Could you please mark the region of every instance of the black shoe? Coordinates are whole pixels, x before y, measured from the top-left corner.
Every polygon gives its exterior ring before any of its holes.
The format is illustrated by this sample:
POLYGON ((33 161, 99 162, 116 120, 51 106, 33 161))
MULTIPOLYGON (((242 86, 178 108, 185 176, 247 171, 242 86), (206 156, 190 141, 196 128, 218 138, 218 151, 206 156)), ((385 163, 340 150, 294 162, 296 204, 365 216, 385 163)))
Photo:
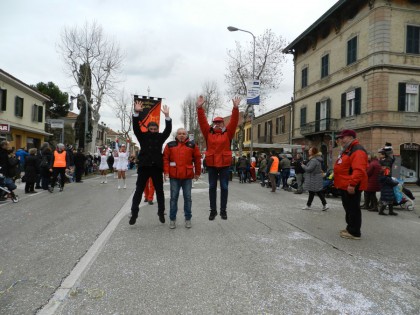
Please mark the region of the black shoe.
POLYGON ((210 221, 214 220, 217 215, 217 211, 215 210, 210 210, 209 220, 212 220, 210 221))
POLYGON ((144 202, 148 202, 148 199, 144 199, 144 202))
POLYGON ((150 205, 153 205, 154 204, 153 201, 148 201, 149 206, 150 205))
POLYGON ((137 216, 131 215, 129 222, 130 225, 134 225, 136 222, 137 216))
POLYGON ((159 213, 158 212, 159 220, 161 223, 165 223, 165 220, 164 213, 161 214, 159 213))
POLYGON ((224 211, 220 211, 220 213, 221 219, 226 220, 227 220, 227 214, 226 210, 224 211))

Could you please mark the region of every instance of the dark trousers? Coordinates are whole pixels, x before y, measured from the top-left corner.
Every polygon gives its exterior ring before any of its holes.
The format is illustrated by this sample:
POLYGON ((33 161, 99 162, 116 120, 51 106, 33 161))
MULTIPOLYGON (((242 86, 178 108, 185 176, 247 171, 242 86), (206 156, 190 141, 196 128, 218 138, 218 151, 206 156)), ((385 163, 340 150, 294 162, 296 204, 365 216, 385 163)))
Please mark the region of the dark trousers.
POLYGON ((58 175, 59 173, 60 175, 60 184, 62 188, 64 187, 66 176, 65 177, 65 172, 66 168, 64 167, 54 167, 53 169, 53 173, 52 178, 51 187, 54 187, 57 181, 58 175))
POLYGON ((284 189, 288 187, 287 180, 289 178, 290 174, 290 169, 282 169, 281 174, 282 178, 282 182, 283 188, 284 189))
POLYGON ((35 191, 34 190, 35 182, 30 182, 32 183, 26 182, 25 185, 25 192, 35 191))
POLYGON ((354 236, 359 237, 361 236, 361 231, 362 217, 360 205, 361 195, 361 191, 357 191, 352 195, 347 192, 347 190, 341 190, 342 199, 342 203, 346 214, 345 218, 347 225, 347 231, 354 236))
POLYGON ((277 175, 272 173, 269 173, 269 177, 271 184, 271 185, 272 190, 270 191, 275 192, 276 190, 276 181, 277 175))
POLYGON ((138 177, 136 183, 136 189, 132 201, 131 212, 134 217, 138 217, 139 207, 146 184, 149 178, 152 178, 157 198, 158 208, 158 214, 164 215, 163 214, 165 210, 165 205, 163 185, 163 170, 155 166, 139 166, 138 171, 138 177))
POLYGON ((75 178, 76 182, 80 182, 82 178, 82 175, 84 171, 84 168, 82 167, 75 167, 75 178))
POLYGON ((207 167, 208 174, 209 186, 209 191, 210 209, 213 211, 217 211, 216 198, 217 200, 217 184, 218 178, 220 181, 221 198, 221 202, 220 211, 226 211, 227 206, 228 194, 229 172, 230 167, 220 167, 222 168, 214 167, 207 167))
POLYGON ((315 194, 319 197, 321 201, 323 206, 327 204, 326 200, 325 199, 324 195, 322 191, 316 192, 309 191, 309 197, 306 205, 310 207, 313 201, 315 194))

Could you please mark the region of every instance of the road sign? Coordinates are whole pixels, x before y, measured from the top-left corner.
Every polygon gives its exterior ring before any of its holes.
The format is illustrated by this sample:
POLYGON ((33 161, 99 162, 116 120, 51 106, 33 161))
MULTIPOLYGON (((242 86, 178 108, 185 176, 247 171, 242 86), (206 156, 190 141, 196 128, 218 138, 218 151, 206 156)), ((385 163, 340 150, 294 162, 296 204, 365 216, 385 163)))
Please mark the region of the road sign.
POLYGON ((259 105, 260 103, 260 80, 253 80, 249 82, 248 81, 247 100, 247 104, 250 105, 259 105))

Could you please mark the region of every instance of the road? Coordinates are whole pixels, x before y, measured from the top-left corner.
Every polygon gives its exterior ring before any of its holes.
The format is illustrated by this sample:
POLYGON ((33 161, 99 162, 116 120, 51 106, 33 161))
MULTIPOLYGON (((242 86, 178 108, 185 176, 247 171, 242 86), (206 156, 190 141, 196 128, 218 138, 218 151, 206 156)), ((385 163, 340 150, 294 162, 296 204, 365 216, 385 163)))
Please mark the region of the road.
MULTIPOLYGON (((239 184, 237 178, 229 185, 228 221, 222 221, 219 215, 213 223, 208 220, 208 186, 205 175, 193 187, 193 227, 187 230, 183 225, 181 197, 176 230, 170 230, 167 224, 159 224, 156 205, 142 204, 138 221, 134 226, 128 226, 128 216, 135 180, 135 173, 131 172, 127 182, 128 189, 116 190, 116 180, 108 176, 108 185, 100 184, 99 178, 90 178, 83 183, 67 185, 64 192, 44 192, 34 195, 20 194, 21 200, 16 205, 6 201, 0 208, 0 314, 263 314, 420 314, 420 211, 399 210, 399 217, 383 217, 371 212, 363 212, 362 240, 358 241, 339 238, 338 232, 345 227, 343 210, 339 198, 328 198, 331 209, 323 213, 319 200, 315 198, 314 210, 300 210, 306 203, 307 194, 297 195, 283 191, 273 193, 257 184, 239 184)), ((169 186, 165 184, 166 205, 169 213, 169 186)))

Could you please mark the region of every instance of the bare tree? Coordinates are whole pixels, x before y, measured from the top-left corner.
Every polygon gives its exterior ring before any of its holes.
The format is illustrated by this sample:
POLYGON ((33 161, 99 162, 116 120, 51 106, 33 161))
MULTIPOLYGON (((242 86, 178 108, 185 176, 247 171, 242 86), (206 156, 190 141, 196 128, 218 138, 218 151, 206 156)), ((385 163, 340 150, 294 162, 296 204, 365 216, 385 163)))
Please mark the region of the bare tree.
POLYGON ((130 133, 132 129, 132 106, 131 97, 127 96, 124 88, 120 93, 117 98, 114 98, 114 102, 111 106, 116 118, 119 120, 120 124, 121 132, 125 140, 130 138, 130 133))
POLYGON ((215 116, 215 115, 219 109, 223 108, 222 99, 220 91, 218 87, 217 82, 213 81, 206 81, 203 85, 201 94, 204 96, 206 102, 205 103, 203 107, 210 122, 211 121, 212 121, 215 116))
MULTIPOLYGON (((282 37, 275 34, 269 28, 261 35, 256 37, 255 42, 255 79, 260 80, 261 107, 269 96, 270 92, 278 88, 282 80, 282 75, 281 66, 287 60, 281 50, 286 46, 286 42, 282 37)), ((253 79, 253 42, 248 46, 244 48, 239 42, 236 42, 236 49, 227 51, 229 57, 225 77, 225 81, 228 86, 227 92, 230 97, 237 95, 243 96, 245 99, 247 94, 247 83, 253 79)), ((244 135, 244 127, 246 122, 250 115, 255 115, 250 110, 245 101, 241 107, 244 113, 243 122, 238 126, 240 130, 238 142, 239 150, 242 151, 244 135)))
MULTIPOLYGON (((84 106, 88 106, 89 112, 93 117, 91 135, 97 133, 98 124, 100 119, 100 110, 105 97, 113 94, 115 85, 118 81, 116 76, 121 68, 122 64, 122 55, 119 47, 116 42, 106 37, 103 33, 102 27, 95 22, 90 23, 86 22, 82 27, 64 28, 61 35, 61 41, 58 46, 60 52, 64 60, 69 75, 72 76, 79 90, 79 95, 78 99, 80 103, 81 115, 85 115, 84 106)), ((92 143, 84 148, 93 153, 92 143)))

